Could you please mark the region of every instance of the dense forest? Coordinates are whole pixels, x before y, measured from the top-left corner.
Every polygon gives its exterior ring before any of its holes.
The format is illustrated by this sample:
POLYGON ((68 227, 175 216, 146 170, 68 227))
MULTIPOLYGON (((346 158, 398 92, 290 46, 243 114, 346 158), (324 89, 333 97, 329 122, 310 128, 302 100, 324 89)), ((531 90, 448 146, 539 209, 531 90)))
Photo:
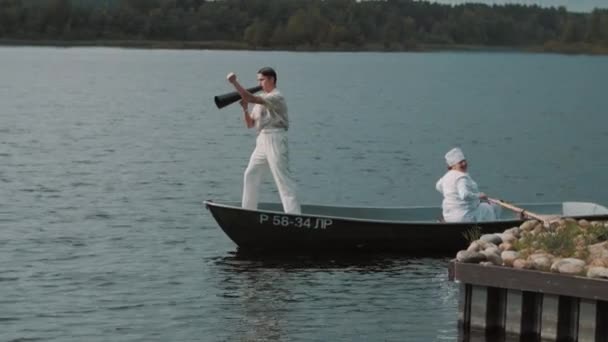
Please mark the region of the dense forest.
POLYGON ((402 0, 366 1, 344 0, 49 0, 0 0, 0 44, 64 44, 68 45, 89 44, 227 48, 311 50, 414 50, 434 48, 513 48, 551 50, 567 52, 608 53, 608 9, 596 9, 590 13, 570 13, 564 7, 554 8, 520 5, 489 5, 474 3, 453 6, 424 1, 402 0))

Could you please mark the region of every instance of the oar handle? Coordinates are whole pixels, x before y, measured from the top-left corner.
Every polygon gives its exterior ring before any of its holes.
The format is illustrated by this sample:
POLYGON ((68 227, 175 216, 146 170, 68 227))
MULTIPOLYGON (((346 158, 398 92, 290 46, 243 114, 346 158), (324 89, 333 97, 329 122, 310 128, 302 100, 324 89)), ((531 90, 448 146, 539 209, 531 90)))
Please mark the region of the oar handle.
POLYGON ((503 207, 511 210, 516 212, 522 216, 523 217, 527 217, 538 220, 544 222, 546 221, 546 218, 541 215, 540 215, 518 207, 508 203, 501 200, 496 199, 492 198, 488 198, 488 202, 494 203, 503 207))

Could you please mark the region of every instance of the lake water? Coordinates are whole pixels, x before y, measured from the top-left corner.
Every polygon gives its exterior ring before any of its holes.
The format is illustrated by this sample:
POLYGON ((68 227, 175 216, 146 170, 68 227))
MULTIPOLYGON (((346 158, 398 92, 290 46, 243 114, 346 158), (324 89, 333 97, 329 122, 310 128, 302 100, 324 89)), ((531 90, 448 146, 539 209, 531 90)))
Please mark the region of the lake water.
MULTIPOLYGON (((212 96, 233 90, 225 80, 226 72, 235 71, 244 85, 255 85, 255 71, 268 64, 278 70, 278 85, 289 101, 291 123, 290 138, 292 167, 298 180, 298 195, 303 203, 386 206, 439 205, 441 198, 433 186, 445 170, 443 154, 453 146, 461 146, 470 163, 470 172, 485 193, 515 202, 591 201, 607 204, 608 159, 604 150, 608 144, 607 57, 504 53, 320 53, 144 50, 101 48, 0 48, 0 192, 0 341, 456 341, 458 285, 447 281, 447 259, 417 259, 395 256, 260 258, 241 256, 201 204, 204 199, 240 201, 243 172, 254 145, 255 133, 244 129, 238 105, 216 110, 212 96)), ((261 190, 261 200, 279 201, 270 176, 261 190)))

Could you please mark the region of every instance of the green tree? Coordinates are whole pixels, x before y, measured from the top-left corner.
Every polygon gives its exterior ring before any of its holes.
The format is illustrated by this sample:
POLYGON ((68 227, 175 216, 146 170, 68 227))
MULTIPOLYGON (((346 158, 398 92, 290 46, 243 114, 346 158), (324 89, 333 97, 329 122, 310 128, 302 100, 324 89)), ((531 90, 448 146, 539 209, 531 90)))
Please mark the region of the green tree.
POLYGON ((585 33, 585 28, 584 23, 579 18, 571 16, 567 20, 565 25, 563 29, 561 40, 567 43, 573 43, 582 41, 584 37, 585 33))
POLYGON ((254 47, 265 46, 269 44, 271 38, 272 30, 270 24, 258 18, 250 25, 245 29, 244 35, 244 39, 249 45, 254 47))
POLYGON ((46 28, 46 32, 53 37, 60 35, 65 31, 69 32, 71 28, 71 19, 72 5, 70 0, 49 0, 49 2, 45 12, 45 16, 44 20, 46 28))

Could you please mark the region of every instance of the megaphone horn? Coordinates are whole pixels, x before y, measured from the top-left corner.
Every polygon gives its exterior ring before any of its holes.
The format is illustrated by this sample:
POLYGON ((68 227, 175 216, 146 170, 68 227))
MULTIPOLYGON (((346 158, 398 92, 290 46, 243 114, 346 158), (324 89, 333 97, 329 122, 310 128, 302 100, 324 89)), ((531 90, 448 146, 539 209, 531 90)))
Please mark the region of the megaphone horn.
MULTIPOLYGON (((214 101, 218 109, 220 109, 229 105, 241 99, 241 95, 238 92, 234 91, 235 92, 225 93, 227 94, 218 95, 214 97, 214 101)), ((263 88, 260 86, 255 86, 257 87, 252 87, 247 89, 247 91, 251 93, 255 93, 261 90, 263 88)))

